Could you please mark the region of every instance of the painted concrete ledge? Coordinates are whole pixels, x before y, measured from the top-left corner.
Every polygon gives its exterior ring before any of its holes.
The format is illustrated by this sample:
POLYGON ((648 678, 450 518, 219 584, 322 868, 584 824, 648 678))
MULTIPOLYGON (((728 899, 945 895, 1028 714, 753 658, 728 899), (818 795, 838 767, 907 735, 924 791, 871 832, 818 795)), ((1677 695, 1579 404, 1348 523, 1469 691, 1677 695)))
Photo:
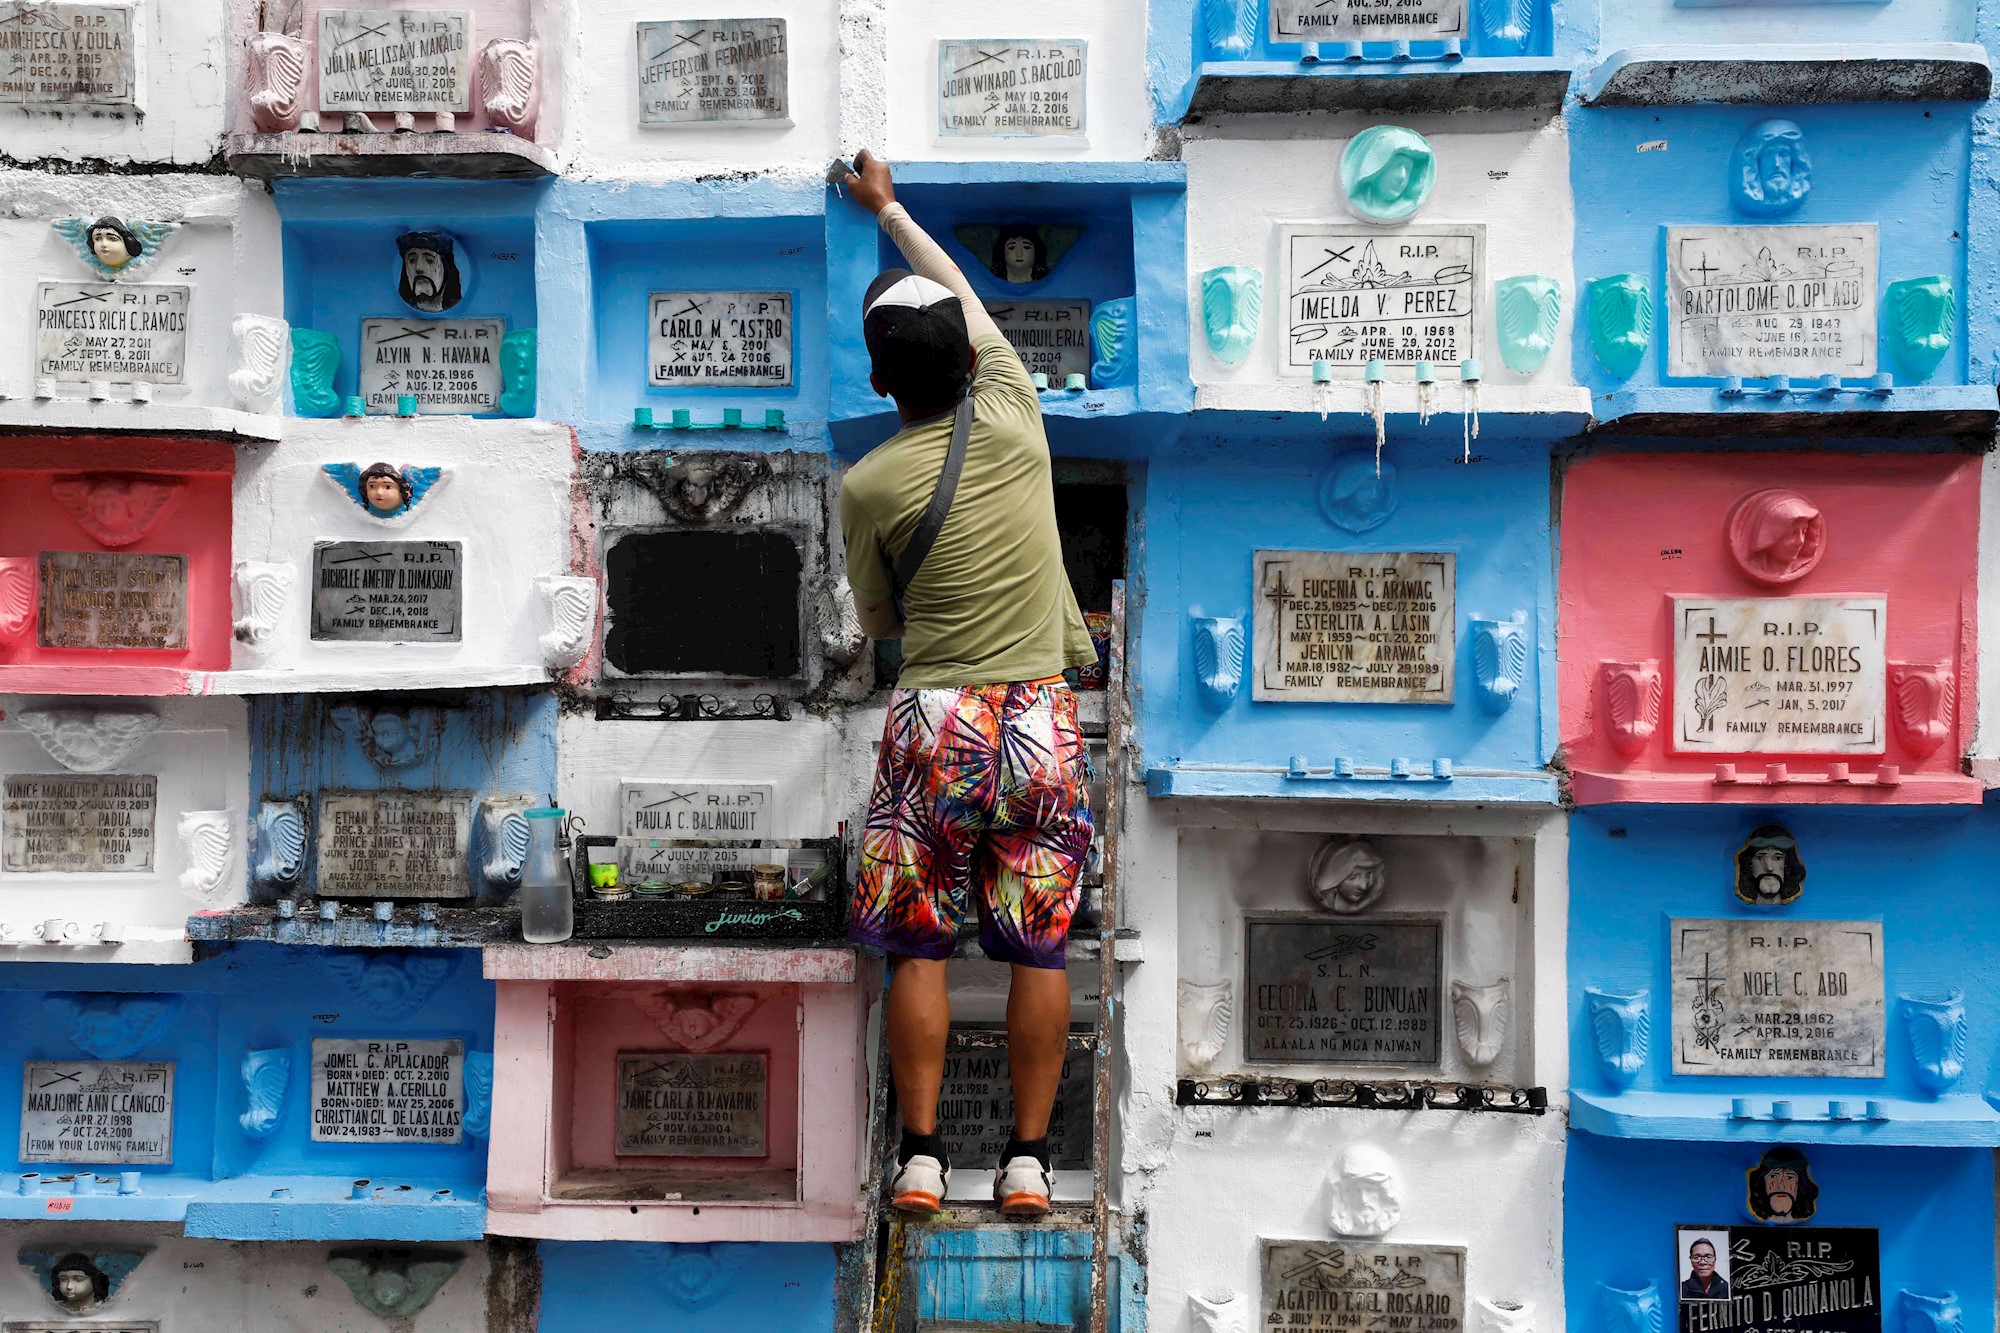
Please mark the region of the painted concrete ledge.
POLYGON ((1580 100, 1592 106, 1650 106, 1707 103, 1744 104, 1791 104, 1985 100, 1993 82, 1986 50, 1974 43, 1909 42, 1905 43, 1735 44, 1669 44, 1636 46, 1614 52, 1580 79, 1580 100))
POLYGON ((1386 767, 1355 765, 1353 776, 1335 777, 1332 769, 1308 767, 1305 777, 1294 777, 1287 768, 1185 764, 1152 767, 1145 774, 1148 796, 1159 798, 1290 800, 1423 803, 1444 805, 1483 804, 1554 806, 1560 801, 1557 780, 1551 773, 1456 769, 1448 779, 1433 778, 1427 762, 1413 765, 1413 777, 1394 777, 1386 767))
MULTIPOLYGON (((714 1242, 845 1243, 861 1239, 865 1225, 857 1206, 822 1203, 793 1204, 653 1201, 649 1200, 583 1201, 549 1199, 540 1202, 530 1211, 512 1211, 496 1202, 486 1211, 486 1228, 492 1234, 547 1240, 672 1242, 705 1244, 714 1242)), ((990 1203, 984 1211, 990 1226, 994 1216, 990 1203)), ((745 1327, 759 1327, 753 1319, 745 1327)))
POLYGON ((286 419, 280 416, 222 408, 155 402, 141 404, 128 401, 97 402, 66 398, 46 399, 11 398, 0 402, 0 430, 9 433, 81 433, 132 432, 153 435, 196 435, 238 441, 274 442, 282 437, 286 419))
POLYGON ((270 904, 253 904, 225 911, 196 913, 187 920, 187 938, 207 944, 253 942, 326 947, 440 948, 478 947, 519 938, 519 912, 508 908, 472 907, 396 902, 390 921, 375 920, 369 902, 344 902, 334 921, 320 919, 314 902, 301 902, 296 916, 281 918, 270 904), (423 920, 419 914, 429 908, 435 919, 423 920))
POLYGON ((190 673, 186 693, 209 696, 315 693, 367 690, 372 692, 497 687, 546 684, 553 678, 549 669, 541 663, 481 664, 442 662, 426 663, 414 652, 411 661, 394 667, 301 670, 255 669, 190 673))
POLYGON ((285 1176, 249 1176, 214 1182, 194 1177, 141 1173, 136 1193, 118 1194, 115 1173, 103 1192, 76 1193, 52 1177, 63 1168, 47 1167, 44 1182, 34 1194, 0 1194, 0 1220, 137 1221, 180 1223, 188 1236, 236 1240, 329 1240, 438 1241, 479 1239, 485 1232, 486 1205, 480 1198, 463 1198, 440 1182, 375 1181, 363 1199, 350 1198, 355 1184, 344 1178, 285 1176))
POLYGON ((1326 111, 1415 114, 1467 110, 1533 110, 1553 113, 1561 108, 1571 80, 1571 64, 1555 57, 1471 58, 1454 61, 1351 61, 1335 57, 1313 63, 1272 61, 1211 61, 1199 65, 1185 120, 1197 123, 1211 116, 1326 111))
MULTIPOLYGON (((1366 384, 1356 381, 1318 387, 1302 380, 1277 383, 1215 382, 1199 385, 1194 396, 1194 432, 1213 419, 1276 414, 1301 417, 1307 432, 1322 439, 1337 420, 1341 429, 1365 433, 1372 442, 1374 430, 1366 384), (1321 405, 1316 389, 1329 386, 1326 424, 1320 422, 1321 405)), ((1590 391, 1580 386, 1482 384, 1479 389, 1480 437, 1473 442, 1475 453, 1482 442, 1531 435, 1538 439, 1583 433, 1591 424, 1590 391)), ((1462 440, 1464 432, 1462 389, 1456 382, 1439 384, 1428 423, 1420 423, 1416 386, 1409 383, 1388 384, 1382 398, 1390 441, 1418 435, 1462 440)))
POLYGON ((1572 1091, 1570 1119, 1571 1128, 1606 1137, 1682 1141, 1945 1147, 2000 1147, 2000 1115, 1979 1096, 1947 1096, 1934 1101, 1869 1097, 1860 1093, 1792 1093, 1789 1098, 1793 1117, 1781 1120, 1773 1117, 1769 1093, 1750 1099, 1753 1118, 1733 1118, 1731 1096, 1687 1093, 1629 1092, 1617 1095, 1572 1091), (1852 1118, 1830 1119, 1829 1101, 1844 1101, 1852 1118), (1871 1100, 1880 1104, 1885 1118, 1861 1119, 1871 1100))
POLYGON ((1573 797, 1578 805, 1629 803, 1684 804, 1768 804, 1773 803, 1887 805, 1961 805, 1982 803, 1985 789, 1976 777, 1952 774, 1904 774, 1894 783, 1880 782, 1874 772, 1854 768, 1849 779, 1834 781, 1823 759, 1810 764, 1787 763, 1785 777, 1775 781, 1760 767, 1739 762, 1737 779, 1720 782, 1713 773, 1607 773, 1573 770, 1571 781, 1573 797))
POLYGON ((1725 397, 1721 387, 1629 387, 1596 397, 1592 433, 1712 439, 1719 435, 1748 439, 1808 436, 1815 438, 1955 438, 1987 445, 2000 419, 2000 398, 1992 385, 1898 387, 1880 398, 1849 387, 1833 398, 1822 398, 1809 383, 1782 397, 1756 389, 1740 397, 1725 397))
POLYGON ((559 944, 491 943, 482 950, 483 975, 490 980, 529 981, 583 980, 598 981, 765 982, 811 984, 847 984, 859 975, 855 949, 843 946, 795 947, 784 942, 719 945, 574 940, 559 944))
POLYGON ((193 947, 186 938, 159 930, 141 931, 134 929, 133 937, 114 945, 86 941, 75 944, 46 943, 36 938, 0 940, 0 965, 11 963, 116 963, 150 965, 179 965, 193 962, 193 947))
POLYGON ((515 135, 493 132, 383 132, 370 134, 328 133, 234 134, 227 140, 226 161, 231 173, 267 181, 282 177, 434 177, 473 180, 536 179, 555 174, 555 156, 549 149, 515 135))

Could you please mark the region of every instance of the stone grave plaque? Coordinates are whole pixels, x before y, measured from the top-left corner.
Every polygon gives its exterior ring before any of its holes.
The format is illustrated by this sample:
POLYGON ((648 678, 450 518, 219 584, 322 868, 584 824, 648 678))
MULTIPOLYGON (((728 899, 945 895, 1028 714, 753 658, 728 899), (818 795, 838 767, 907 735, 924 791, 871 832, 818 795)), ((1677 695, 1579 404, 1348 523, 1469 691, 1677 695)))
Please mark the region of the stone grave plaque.
POLYGON ((24 1063, 20 1159, 24 1163, 171 1165, 175 1064, 163 1061, 94 1062, 31 1060, 24 1063))
POLYGON ((499 353, 505 330, 504 318, 425 319, 384 317, 363 319, 359 387, 369 414, 396 414, 399 396, 415 396, 418 414, 442 415, 494 413, 504 385, 499 353))
POLYGON ((766 1157, 769 1086, 768 1057, 763 1053, 620 1053, 617 1058, 616 1155, 682 1157, 766 1157))
POLYGON ((1261 1245, 1261 1328, 1301 1333, 1372 1333, 1376 1330, 1421 1330, 1425 1333, 1463 1333, 1466 1327, 1465 1248, 1452 1246, 1396 1244, 1339 1238, 1326 1241, 1262 1240, 1261 1245))
POLYGON ((1877 368, 1877 228, 1873 225, 1667 227, 1669 377, 1765 377, 1780 373, 1804 380, 1831 372, 1847 377, 1871 377, 1877 368))
POLYGON ((1669 922, 1672 981, 1673 1070, 1674 1074, 1884 1078, 1885 998, 1882 923, 1866 921, 1675 919, 1669 922))
POLYGON ((789 126, 787 20, 780 18, 638 22, 636 30, 640 126, 733 125, 789 126))
POLYGON ((649 384, 656 386, 718 386, 758 388, 789 386, 793 378, 793 323, 791 294, 783 291, 674 291, 650 293, 648 311, 649 384))
POLYGON ((464 1109, 464 1042, 459 1039, 313 1039, 310 1096, 312 1142, 424 1143, 445 1145, 461 1143, 464 1109))
POLYGON ((1253 699, 1280 702, 1411 703, 1451 704, 1455 694, 1455 557, 1454 553, 1258 551, 1255 558, 1258 601, 1254 617, 1255 673, 1253 699))
POLYGON ((0 1333, 161 1333, 158 1321, 122 1319, 108 1322, 97 1320, 72 1322, 64 1321, 8 1321, 0 1325, 0 1333))
POLYGON ((775 783, 661 782, 629 781, 620 784, 621 834, 641 838, 763 839, 773 837, 775 783))
POLYGON ((1882 754, 1885 747, 1886 689, 1886 598, 1674 599, 1673 749, 1680 752, 1745 753, 1882 754))
POLYGON ((1088 374, 1092 358, 1089 331, 1091 307, 1087 300, 1033 300, 1029 301, 991 301, 982 303, 1029 373, 1045 373, 1052 387, 1063 388, 1069 374, 1088 374))
POLYGON ((187 606, 189 565, 186 556, 147 553, 43 551, 39 558, 41 596, 38 626, 38 645, 47 648, 185 650, 188 646, 187 606))
MULTIPOLYGON (((953 1027, 948 1038, 938 1109, 938 1128, 953 1163, 997 1162, 1009 1139, 1013 1128, 1013 1106, 1008 1053, 1004 1044, 987 1044, 990 1039, 1004 1035, 1004 1028, 974 1029, 953 1027)), ((1087 1041, 1073 1033, 1066 1051, 1049 1131, 1052 1165, 1055 1170, 1090 1170, 1095 1062, 1087 1041)))
POLYGON ((134 9, 126 6, 57 3, 39 4, 10 0, 0 4, 0 105, 122 107, 136 106, 136 50, 132 28, 134 9))
POLYGON ((1245 1058, 1252 1063, 1329 1066, 1373 1065, 1438 1066, 1441 1058, 1443 922, 1438 918, 1336 917, 1283 916, 1247 919, 1245 951, 1247 1018, 1244 1028, 1245 1058))
POLYGON ((1269 40, 1276 42, 1392 41, 1396 40, 1425 41, 1467 37, 1467 0, 1269 0, 1269 40))
POLYGON ((322 897, 384 899, 449 899, 470 897, 468 850, 474 803, 471 795, 441 792, 328 791, 318 801, 318 892, 322 897))
POLYGON ((421 541, 319 542, 314 547, 311 638, 318 640, 373 642, 457 642, 462 637, 462 545, 457 542, 421 541))
POLYGON ((0 821, 4 821, 4 870, 9 873, 144 874, 153 871, 158 780, 155 775, 57 774, 14 774, 5 779, 0 821))
POLYGON ((1310 375, 1315 361, 1327 361, 1334 379, 1362 379, 1370 359, 1411 371, 1398 379, 1410 381, 1416 362, 1431 362, 1440 381, 1458 378, 1462 360, 1480 356, 1487 287, 1483 224, 1410 224, 1386 230, 1359 224, 1317 225, 1281 227, 1286 303, 1280 373, 1295 376, 1310 375))
POLYGON ((191 287, 181 284, 44 282, 37 287, 37 375, 68 383, 96 380, 174 384, 184 383, 191 287))
POLYGON ((939 138, 1080 137, 1086 133, 1086 83, 1087 43, 1081 39, 1010 39, 964 40, 939 40, 939 138))
POLYGON ((318 56, 320 110, 339 112, 464 112, 470 109, 471 18, 466 10, 320 9, 318 56))
POLYGON ((1677 1322, 1680 1333, 1722 1333, 1726 1330, 1762 1333, 1881 1333, 1883 1300, 1878 1229, 1788 1225, 1682 1224, 1675 1227, 1677 1322), (1715 1252, 1714 1276, 1727 1284, 1727 1298, 1702 1299, 1688 1261, 1689 1249, 1698 1240, 1706 1240, 1715 1252))

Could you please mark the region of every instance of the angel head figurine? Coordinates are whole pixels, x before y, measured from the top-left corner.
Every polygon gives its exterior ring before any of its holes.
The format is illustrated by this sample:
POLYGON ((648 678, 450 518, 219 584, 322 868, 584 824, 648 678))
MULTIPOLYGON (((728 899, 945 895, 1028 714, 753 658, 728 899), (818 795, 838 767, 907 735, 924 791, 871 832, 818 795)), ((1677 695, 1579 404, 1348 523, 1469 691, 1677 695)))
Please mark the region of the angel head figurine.
POLYGON ((89 226, 88 239, 91 252, 107 268, 118 270, 145 253, 146 248, 142 240, 136 235, 117 216, 105 215, 98 218, 89 226))
POLYGON ((1025 285, 1047 277, 1049 270, 1048 250, 1039 228, 1031 224, 1017 223, 1002 227, 994 243, 989 260, 989 269, 994 276, 1010 284, 1025 285))
POLYGON ((462 297, 462 278, 452 238, 442 231, 412 231, 398 236, 396 242, 401 258, 401 274, 397 294, 412 308, 429 313, 441 313, 458 305, 462 297))
POLYGON ((132 276, 151 266, 157 259, 162 246, 176 229, 176 223, 125 219, 107 214, 92 219, 69 217, 55 219, 52 226, 70 245, 82 262, 97 276, 108 279, 132 276))
POLYGON ((372 513, 385 516, 399 512, 409 505, 412 495, 412 486, 400 470, 387 462, 376 462, 360 474, 360 487, 363 504, 372 513))
POLYGON ((1388 885, 1383 858, 1366 842, 1357 838, 1334 838, 1328 840, 1313 857, 1308 870, 1308 887, 1315 900, 1326 910, 1344 915, 1365 911, 1379 899, 1388 885))
POLYGON ((420 507, 444 477, 444 468, 374 462, 365 468, 351 462, 322 464, 322 474, 368 517, 393 526, 401 526, 420 507))

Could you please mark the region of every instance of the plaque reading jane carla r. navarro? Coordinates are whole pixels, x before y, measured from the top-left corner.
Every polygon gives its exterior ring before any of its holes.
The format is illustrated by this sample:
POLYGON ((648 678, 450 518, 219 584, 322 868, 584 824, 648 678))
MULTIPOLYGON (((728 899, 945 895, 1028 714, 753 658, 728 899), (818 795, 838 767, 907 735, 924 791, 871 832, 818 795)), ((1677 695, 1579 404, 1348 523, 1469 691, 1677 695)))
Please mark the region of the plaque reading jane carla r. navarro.
POLYGON ((24 1062, 19 1159, 25 1163, 165 1165, 173 1161, 172 1143, 175 1067, 173 1062, 147 1061, 92 1062, 33 1060, 24 1062))
POLYGON ((1413 370, 1417 362, 1431 363, 1441 378, 1455 378, 1464 359, 1481 356, 1480 330, 1486 293, 1485 228, 1479 224, 1411 224, 1388 230, 1363 226, 1287 226, 1280 229, 1286 300, 1280 374, 1310 375, 1316 362, 1326 362, 1334 379, 1361 379, 1370 360, 1413 370))
POLYGON ((410 318, 369 318, 362 322, 359 386, 369 414, 396 414, 399 396, 414 396, 418 414, 458 415, 495 413, 504 378, 499 357, 506 326, 503 318, 420 319, 410 318))
POLYGON ((776 127, 789 126, 787 22, 780 17, 719 20, 676 20, 639 22, 636 27, 640 126, 749 124, 776 127))
POLYGON ((1681 752, 1882 754, 1885 747, 1886 685, 1886 599, 1878 597, 1738 599, 1675 598, 1673 749, 1681 752))
POLYGON ((137 6, 121 4, 26 3, 12 0, 0 4, 0 104, 23 104, 33 106, 131 106, 136 104, 136 52, 131 23, 137 6))
POLYGON ((1814 226, 1667 227, 1670 377, 1766 377, 1778 373, 1800 378, 1832 373, 1853 378, 1874 375, 1877 364, 1877 228, 1873 223, 1814 226))
POLYGON ((184 650, 188 647, 188 562, 186 556, 148 553, 43 551, 39 559, 41 594, 38 641, 44 648, 184 650))
POLYGON ((1029 373, 1047 374, 1051 387, 1062 387, 1070 374, 1087 374, 1092 360, 1089 333, 1091 303, 1081 300, 986 301, 984 306, 1029 373))
POLYGON ((468 878, 468 851, 473 810, 473 797, 455 793, 328 791, 319 800, 318 837, 318 893, 324 897, 364 897, 374 899, 446 899, 472 896, 468 878))
POLYGON ((1462 1247, 1392 1244, 1341 1238, 1329 1241, 1262 1241, 1260 1329, 1302 1333, 1374 1333, 1378 1330, 1414 1330, 1423 1333, 1462 1333, 1465 1328, 1465 1251, 1462 1247))
POLYGON ((461 1142, 464 1111, 464 1042, 460 1039, 361 1039, 315 1038, 312 1042, 310 1100, 312 1141, 453 1144, 461 1142))
POLYGON ((314 548, 311 638, 315 639, 378 642, 455 642, 461 638, 462 582, 462 547, 458 542, 320 542, 314 548))
POLYGON ((1442 920, 1435 918, 1336 917, 1253 917, 1246 921, 1246 985, 1248 1015, 1244 1038, 1246 1058, 1254 1064, 1438 1066, 1441 1056, 1442 920))
POLYGON ((1453 553, 1257 551, 1253 699, 1274 702, 1451 703, 1454 695, 1456 557, 1453 553))
POLYGON ((1028 40, 940 40, 938 41, 939 138, 1040 137, 1077 137, 1086 131, 1086 42, 1080 39, 1028 40))
POLYGON ((1270 0, 1270 40, 1277 42, 1432 40, 1467 36, 1466 14, 1467 0, 1337 0, 1270 0))
POLYGON ((43 282, 37 287, 37 375, 63 382, 98 380, 176 384, 184 383, 191 287, 175 284, 118 284, 43 282))
POLYGON ((794 331, 791 293, 783 291, 659 291, 649 294, 648 319, 649 385, 660 386, 784 387, 792 384, 794 331))
POLYGON ((8 873, 147 873, 153 870, 158 778, 154 775, 72 774, 11 774, 4 782, 4 801, 0 801, 0 826, 4 826, 4 855, 0 862, 8 873))
POLYGON ((469 111, 471 16, 466 10, 320 9, 318 60, 320 108, 327 111, 392 112, 469 111))
MULTIPOLYGON (((1720 1224, 1679 1224, 1674 1235, 1679 1333, 1882 1333, 1884 1304, 1877 1228, 1720 1224), (1713 1261, 1711 1273, 1696 1274, 1690 1261, 1704 1242, 1713 1261)), ((1901 1327, 1943 1327, 1909 1319, 1901 1327)))
POLYGON ((617 1058, 616 1156, 766 1157, 769 1082, 768 1057, 763 1053, 620 1053, 617 1058))
POLYGON ((1883 1077, 1885 1014, 1882 924, 1874 921, 1781 920, 1675 919, 1669 922, 1672 981, 1673 1073, 1706 1075, 1883 1077))

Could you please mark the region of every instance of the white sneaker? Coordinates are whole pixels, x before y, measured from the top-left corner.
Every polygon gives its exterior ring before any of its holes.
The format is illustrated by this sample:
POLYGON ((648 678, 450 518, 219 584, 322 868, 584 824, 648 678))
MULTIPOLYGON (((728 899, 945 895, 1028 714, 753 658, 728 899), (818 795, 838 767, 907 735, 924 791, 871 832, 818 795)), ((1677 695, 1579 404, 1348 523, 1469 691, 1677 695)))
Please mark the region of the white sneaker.
POLYGON ((899 1165, 890 1182, 891 1206, 901 1212, 923 1216, 933 1216, 939 1212, 949 1190, 950 1170, 934 1156, 918 1154, 899 1165))
POLYGON ((1004 1161, 995 1171, 994 1198, 1002 1214, 1010 1217, 1031 1218, 1040 1217, 1048 1213, 1054 1188, 1054 1177, 1033 1155, 1022 1155, 1004 1161))

